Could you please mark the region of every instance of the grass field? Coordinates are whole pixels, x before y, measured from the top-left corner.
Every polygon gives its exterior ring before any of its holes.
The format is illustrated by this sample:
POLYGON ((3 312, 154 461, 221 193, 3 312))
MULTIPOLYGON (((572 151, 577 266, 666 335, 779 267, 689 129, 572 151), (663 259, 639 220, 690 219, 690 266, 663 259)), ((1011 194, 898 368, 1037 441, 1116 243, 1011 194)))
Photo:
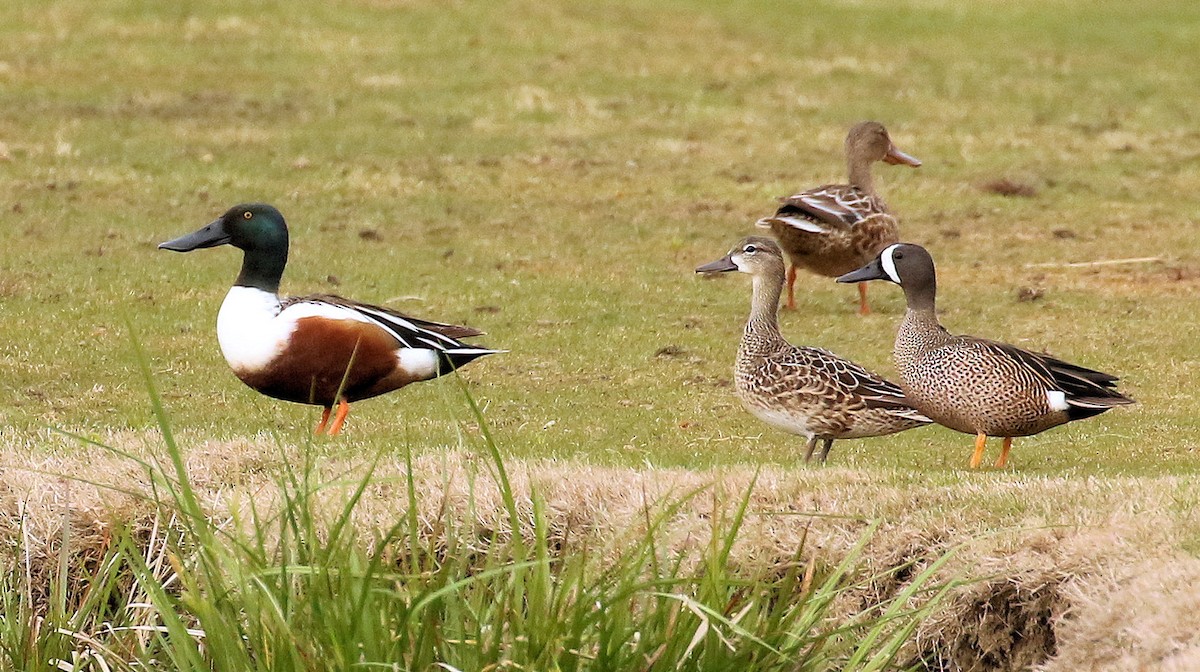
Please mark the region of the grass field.
MULTIPOLYGON (((240 8, 218 2, 11 2, 0 8, 0 270, 0 438, 8 465, 48 464, 86 477, 93 450, 52 436, 54 426, 126 446, 152 440, 158 430, 133 353, 129 326, 144 345, 172 423, 186 447, 262 450, 264 464, 277 458, 270 445, 303 445, 319 412, 259 397, 232 377, 215 343, 215 314, 241 260, 230 247, 179 255, 155 250, 156 243, 200 227, 238 201, 270 201, 288 217, 293 247, 283 292, 330 292, 488 331, 481 343, 511 351, 473 364, 462 373, 503 453, 518 464, 558 463, 625 474, 767 470, 820 490, 845 487, 849 500, 870 500, 876 489, 913 493, 911 502, 876 508, 829 503, 829 511, 899 520, 956 518, 950 540, 1006 529, 1082 524, 1092 531, 1143 506, 1174 502, 1152 519, 1169 528, 1142 557, 1192 559, 1200 540, 1190 522, 1197 495, 1197 388, 1200 186, 1200 93, 1194 83, 1200 4, 1165 0, 1126 4, 1071 2, 641 2, 279 2, 240 8), (745 277, 696 278, 693 267, 719 257, 786 193, 845 177, 840 143, 849 124, 866 117, 883 121, 901 148, 925 161, 920 169, 877 167, 881 191, 902 219, 902 236, 929 247, 939 265, 942 318, 951 330, 997 338, 1119 375, 1138 405, 1017 442, 1006 473, 967 473, 970 437, 934 427, 880 439, 837 442, 827 472, 798 466, 802 441, 757 424, 732 397, 729 373, 750 296, 745 277), (1153 261, 1109 265, 1065 264, 1137 257, 1153 261), (996 194, 1001 179, 1024 188, 1024 196, 996 194)), ((458 450, 477 441, 478 425, 453 380, 444 379, 354 406, 345 436, 315 445, 329 459, 458 450)), ((791 341, 828 348, 891 376, 890 345, 904 306, 899 289, 875 283, 871 317, 856 316, 854 289, 801 275, 799 311, 781 316, 791 341)), ((1124 578, 1133 561, 1110 557, 1093 573, 1124 578)))

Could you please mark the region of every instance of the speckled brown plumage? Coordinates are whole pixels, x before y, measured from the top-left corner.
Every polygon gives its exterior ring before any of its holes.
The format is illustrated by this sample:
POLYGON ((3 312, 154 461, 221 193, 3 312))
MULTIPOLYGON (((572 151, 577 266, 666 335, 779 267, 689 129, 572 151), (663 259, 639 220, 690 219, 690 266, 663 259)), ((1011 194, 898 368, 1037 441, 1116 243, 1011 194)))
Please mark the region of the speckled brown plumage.
POLYGON ((736 358, 734 380, 738 397, 752 414, 772 426, 807 437, 806 461, 811 457, 818 441, 823 441, 821 460, 825 460, 834 439, 880 436, 927 424, 930 420, 910 408, 898 387, 854 363, 823 349, 791 345, 780 333, 776 314, 784 279, 784 261, 779 247, 768 238, 753 237, 742 240, 725 258, 697 268, 698 272, 741 270, 752 276, 753 290, 751 314, 746 324, 736 358))
MULTIPOLYGON (((792 265, 787 275, 788 307, 795 308, 794 293, 795 268, 801 268, 828 277, 835 277, 853 270, 869 262, 884 248, 898 241, 898 222, 875 191, 871 167, 876 160, 919 167, 920 161, 898 150, 882 125, 876 122, 863 122, 850 129, 845 144, 850 184, 828 184, 781 199, 781 205, 773 216, 758 220, 757 225, 772 232, 792 265)), ((866 314, 869 310, 863 285, 859 312, 866 314)))
POLYGON ((816 232, 810 229, 802 229, 790 224, 796 217, 803 217, 799 208, 790 203, 780 208, 775 216, 760 220, 759 225, 766 223, 794 266, 825 277, 836 277, 860 267, 871 260, 882 249, 898 240, 898 224, 893 216, 885 212, 860 213, 861 218, 849 225, 833 225, 816 232))
POLYGON ((1012 437, 1032 435, 1067 422, 1094 416, 1116 406, 1134 403, 1115 389, 1117 377, 996 341, 949 333, 939 322, 936 313, 936 274, 932 258, 923 247, 902 243, 886 248, 873 263, 838 280, 852 282, 884 278, 902 285, 909 307, 895 339, 894 357, 905 397, 919 410, 943 426, 979 436, 970 466, 977 467, 982 456, 984 436, 1005 437, 1005 449, 996 466, 1004 466, 1012 437))

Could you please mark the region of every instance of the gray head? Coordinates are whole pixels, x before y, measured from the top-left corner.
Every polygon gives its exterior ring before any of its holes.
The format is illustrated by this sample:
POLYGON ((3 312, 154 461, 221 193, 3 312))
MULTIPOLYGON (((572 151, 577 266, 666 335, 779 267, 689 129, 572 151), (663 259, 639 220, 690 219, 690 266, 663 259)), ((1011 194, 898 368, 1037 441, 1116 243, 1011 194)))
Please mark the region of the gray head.
POLYGON ((836 278, 838 283, 848 283, 872 280, 886 280, 896 283, 904 289, 909 308, 932 308, 936 297, 936 273, 933 259, 926 249, 918 245, 906 243, 896 243, 884 249, 876 259, 861 268, 836 278))

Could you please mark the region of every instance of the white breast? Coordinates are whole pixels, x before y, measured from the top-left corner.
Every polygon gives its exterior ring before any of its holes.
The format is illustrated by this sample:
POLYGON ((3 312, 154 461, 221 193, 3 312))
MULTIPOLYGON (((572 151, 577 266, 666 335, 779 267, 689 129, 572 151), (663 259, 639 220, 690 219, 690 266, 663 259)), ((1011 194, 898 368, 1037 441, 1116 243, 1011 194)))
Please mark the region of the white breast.
MULTIPOLYGON (((260 289, 242 286, 233 286, 227 295, 218 314, 217 323, 218 341, 226 361, 236 371, 258 371, 270 364, 285 348, 300 319, 311 317, 319 317, 332 320, 350 320, 370 323, 369 319, 356 311, 328 303, 314 302, 297 302, 282 310, 278 295, 260 289)), ((436 366, 436 358, 431 362, 426 360, 433 354, 423 355, 414 353, 408 356, 408 365, 420 371, 436 366)))
POLYGON ((753 404, 743 402, 745 407, 758 419, 771 426, 789 433, 800 435, 810 438, 814 433, 807 428, 808 417, 803 414, 770 409, 753 404))
POLYGON ((219 345, 228 364, 236 371, 258 371, 268 364, 283 350, 296 322, 279 320, 280 302, 275 294, 254 288, 239 286, 233 286, 221 306, 217 319, 217 333, 219 345))

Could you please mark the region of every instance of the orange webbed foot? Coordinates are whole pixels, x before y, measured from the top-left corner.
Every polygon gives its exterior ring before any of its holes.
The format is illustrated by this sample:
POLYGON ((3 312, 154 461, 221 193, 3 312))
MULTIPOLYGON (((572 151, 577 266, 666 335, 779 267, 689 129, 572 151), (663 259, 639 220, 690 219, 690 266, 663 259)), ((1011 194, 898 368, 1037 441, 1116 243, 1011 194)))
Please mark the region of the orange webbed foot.
POLYGON ((349 411, 349 404, 345 399, 339 400, 338 407, 333 423, 329 430, 329 436, 335 436, 340 433, 349 411))
POLYGON ((981 433, 976 436, 975 447, 969 465, 971 469, 976 469, 980 466, 986 445, 987 436, 981 433))
POLYGON ((1012 437, 1005 437, 1003 441, 1002 451, 994 466, 997 468, 1003 468, 1006 466, 1010 452, 1013 439, 1012 437))
POLYGON ((324 432, 333 407, 324 407, 321 419, 317 427, 315 428, 314 433, 318 435, 324 432))

